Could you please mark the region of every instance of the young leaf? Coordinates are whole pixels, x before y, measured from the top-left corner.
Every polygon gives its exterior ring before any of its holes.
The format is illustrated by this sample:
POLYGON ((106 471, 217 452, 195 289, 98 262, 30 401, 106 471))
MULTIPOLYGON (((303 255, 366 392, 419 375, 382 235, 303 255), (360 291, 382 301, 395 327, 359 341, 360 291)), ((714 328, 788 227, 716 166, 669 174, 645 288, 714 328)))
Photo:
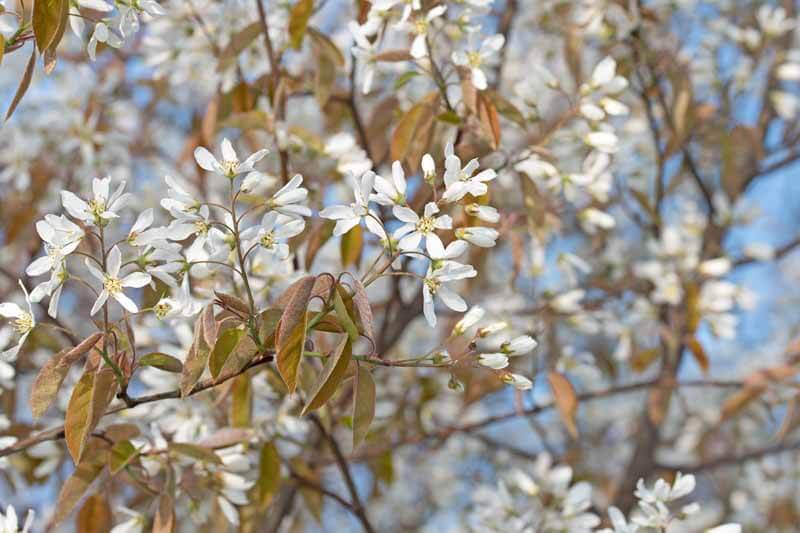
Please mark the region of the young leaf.
POLYGON ((352 230, 342 236, 340 243, 340 253, 342 265, 346 269, 350 264, 357 268, 362 252, 364 243, 363 234, 363 230, 361 226, 355 226, 352 230))
POLYGON ((358 339, 358 329, 354 322, 351 318, 346 305, 342 297, 342 293, 344 289, 340 284, 334 294, 334 309, 339 322, 347 333, 350 339, 351 343, 355 343, 358 339))
POLYGON ((568 431, 573 438, 577 438, 578 432, 575 420, 578 406, 578 400, 576 394, 572 385, 564 375, 554 371, 548 372, 548 379, 555 401, 556 407, 568 431))
POLYGON ((439 104, 439 93, 432 93, 410 108, 401 119, 393 133, 390 150, 392 160, 401 160, 413 173, 417 170, 420 161, 428 146, 439 104))
POLYGON ((241 337, 225 361, 219 374, 220 377, 226 377, 234 375, 242 370, 255 356, 258 352, 258 347, 250 337, 242 332, 241 337))
POLYGON ((114 444, 108 455, 109 470, 112 475, 116 475, 136 457, 138 451, 130 440, 123 440, 114 444))
POLYGON ((217 379, 228 358, 236 347, 239 342, 245 334, 244 331, 236 328, 232 328, 226 330, 220 334, 214 347, 209 360, 209 370, 213 378, 217 379))
POLYGON ((203 446, 189 443, 179 442, 173 442, 168 445, 170 450, 178 454, 198 460, 205 463, 216 464, 222 464, 222 462, 218 455, 212 450, 203 446))
POLYGON ((295 49, 299 49, 301 45, 307 29, 309 19, 313 13, 314 4, 313 0, 299 0, 291 9, 288 29, 289 33, 291 47, 295 49))
POLYGON ((35 0, 33 8, 32 21, 32 26, 37 47, 42 53, 52 45, 59 32, 62 20, 65 16, 68 0, 35 0))
POLYGON ((72 364, 98 343, 104 334, 98 332, 88 337, 77 346, 71 349, 62 350, 46 362, 37 375, 32 385, 29 403, 34 419, 38 418, 45 412, 56 396, 58 391, 72 364))
POLYGON ((52 520, 53 525, 57 525, 67 518, 85 493, 93 481, 98 477, 105 467, 105 450, 100 450, 100 453, 93 454, 84 461, 78 464, 73 472, 65 482, 61 488, 55 508, 55 513, 52 520))
POLYGON ((315 281, 315 276, 306 276, 299 281, 293 293, 281 318, 276 339, 276 346, 277 352, 276 359, 278 370, 290 393, 294 393, 297 383, 297 374, 305 343, 307 323, 307 315, 306 311, 315 281))
POLYGON ((231 396, 230 418, 230 422, 233 427, 248 427, 251 425, 252 405, 252 386, 250 376, 243 374, 236 377, 233 381, 231 396))
POLYGON ((211 349, 204 337, 203 316, 207 312, 204 310, 203 314, 195 323, 193 342, 184 361, 180 384, 181 396, 186 397, 190 392, 203 373, 208 361, 211 349))
POLYGON ((270 441, 265 443, 260 452, 259 471, 259 475, 256 484, 256 501, 261 509, 265 509, 269 504, 279 488, 281 480, 280 463, 280 458, 274 442, 270 441))
POLYGON ((484 93, 479 92, 477 96, 478 117, 483 130, 490 142, 490 146, 495 149, 499 146, 500 140, 500 131, 498 115, 494 103, 484 93))
POLYGON ((111 368, 103 367, 95 371, 86 371, 73 390, 66 412, 64 426, 66 444, 75 464, 79 463, 85 451, 86 444, 90 436, 115 394, 117 385, 116 378, 111 368))
POLYGON ((312 391, 309 395, 309 399, 301 414, 303 415, 312 410, 317 409, 326 403, 336 391, 345 375, 347 369, 352 357, 352 344, 350 338, 345 336, 328 357, 322 370, 312 391))
POLYGON ((181 373, 183 369, 183 364, 176 358, 160 352, 154 352, 142 356, 138 361, 138 365, 141 367, 150 366, 167 372, 176 373, 181 373))
POLYGON ((370 303, 364 285, 355 277, 352 284, 354 289, 353 300, 359 323, 364 336, 374 341, 373 320, 373 316, 370 303))
POLYGON ((165 492, 158 497, 158 505, 153 523, 152 532, 155 533, 173 533, 175 530, 175 518, 174 499, 169 493, 165 492))
POLYGON ((376 396, 375 384, 370 372, 365 366, 358 365, 354 386, 355 390, 353 404, 353 449, 356 449, 364 439, 366 435, 374 417, 376 396))
POLYGON ((36 55, 36 49, 34 48, 27 64, 19 85, 5 116, 5 122, 11 117, 30 85, 32 78, 35 65, 36 55))
POLYGON ((79 533, 86 533, 107 532, 111 530, 112 524, 112 516, 110 507, 106 498, 101 494, 93 494, 87 498, 84 504, 79 511, 76 520, 76 531, 79 533))

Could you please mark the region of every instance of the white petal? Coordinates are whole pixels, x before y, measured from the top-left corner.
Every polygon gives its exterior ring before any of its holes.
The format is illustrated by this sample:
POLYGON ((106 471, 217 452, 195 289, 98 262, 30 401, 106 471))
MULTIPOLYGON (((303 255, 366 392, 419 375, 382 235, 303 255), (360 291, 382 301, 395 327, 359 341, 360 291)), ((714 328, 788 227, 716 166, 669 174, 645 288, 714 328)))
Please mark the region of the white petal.
POLYGON ((194 152, 195 159, 198 165, 202 168, 208 171, 215 172, 219 165, 216 159, 206 148, 202 147, 197 147, 194 152))
POLYGON ((149 274, 141 272, 133 272, 121 280, 121 285, 124 287, 140 288, 143 287, 151 282, 151 277, 149 274))
POLYGON ((105 289, 99 295, 92 308, 89 314, 92 316, 103 306, 108 298, 109 294, 105 289))
POLYGON ((121 266, 122 260, 121 253, 118 246, 114 246, 108 254, 107 261, 107 273, 112 277, 117 277, 121 266))
POLYGON ((117 292, 111 296, 124 308, 129 312, 134 313, 138 312, 138 308, 136 304, 126 295, 122 292, 117 292))

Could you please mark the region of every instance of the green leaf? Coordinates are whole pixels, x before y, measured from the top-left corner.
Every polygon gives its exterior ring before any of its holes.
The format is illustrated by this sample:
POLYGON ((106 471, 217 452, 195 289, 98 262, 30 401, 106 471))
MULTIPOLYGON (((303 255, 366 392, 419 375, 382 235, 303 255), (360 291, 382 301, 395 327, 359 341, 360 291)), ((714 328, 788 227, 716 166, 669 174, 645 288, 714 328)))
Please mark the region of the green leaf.
POLYGON ((305 344, 307 324, 307 315, 306 311, 315 281, 315 276, 306 276, 297 282, 280 322, 276 339, 276 346, 277 350, 276 361, 279 372, 290 393, 294 393, 297 383, 297 375, 305 344))
POLYGON ((357 372, 355 378, 355 390, 353 404, 353 449, 356 449, 363 441, 366 435, 374 417, 375 409, 376 393, 375 384, 370 372, 365 366, 358 365, 357 372))
POLYGON ((289 29, 290 44, 292 48, 299 49, 301 45, 307 29, 309 19, 313 13, 314 4, 313 0, 300 0, 291 8, 288 31, 289 29))
POLYGON ((258 347, 252 339, 242 331, 241 337, 225 361, 219 374, 219 377, 226 378, 241 372, 253 359, 259 351, 258 347))
POLYGON ((351 343, 355 343, 358 339, 358 331, 357 327, 351 318, 341 294, 344 289, 340 284, 334 292, 334 309, 337 317, 340 323, 347 333, 351 343))
POLYGON ((259 327, 259 337, 263 345, 268 348, 274 348, 275 344, 275 338, 280 320, 283 314, 283 309, 271 308, 262 312, 259 316, 260 320, 259 327))
POLYGON ((331 398, 338 388, 346 373, 349 364, 352 358, 352 344, 350 338, 345 336, 330 355, 329 355, 312 391, 309 395, 309 399, 301 414, 304 415, 309 411, 317 409, 323 405, 331 398))
POLYGON ((233 427, 245 428, 251 426, 252 404, 252 385, 249 375, 243 374, 236 377, 233 381, 231 393, 230 422, 233 427))
POLYGON ((374 342, 373 320, 373 316, 370 303, 364 286, 357 278, 353 278, 353 283, 354 293, 352 298, 360 327, 360 329, 366 337, 374 342))
POLYGON ((453 111, 446 111, 435 117, 441 122, 442 122, 454 125, 461 125, 461 120, 457 113, 453 111))
POLYGON ((221 52, 218 59, 219 59, 218 71, 222 71, 236 59, 243 51, 249 47, 258 36, 262 34, 262 26, 260 22, 254 22, 232 35, 228 44, 221 52))
POLYGON ((401 88, 414 78, 420 74, 416 71, 407 71, 397 78, 394 83, 394 87, 396 90, 401 88))
POLYGON ((33 8, 32 21, 32 25, 36 44, 40 52, 47 50, 53 43, 59 32, 62 21, 66 16, 67 11, 66 6, 69 0, 35 0, 33 8))
POLYGON ((265 443, 260 452, 259 473, 256 485, 256 500, 260 508, 263 509, 267 507, 277 492, 281 482, 280 459, 277 448, 273 442, 270 441, 265 443))
POLYGON ((110 451, 108 458, 109 469, 111 474, 115 475, 127 466, 137 455, 138 451, 132 443, 128 440, 124 440, 114 444, 110 451))
POLYGON ((209 369, 212 377, 216 379, 220 373, 227 360, 242 338, 245 334, 244 331, 236 328, 232 328, 226 330, 220 334, 215 344, 209 360, 209 369))
POLYGON ((181 442, 173 442, 169 444, 169 448, 172 452, 207 463, 214 464, 222 464, 222 462, 218 455, 212 450, 208 448, 194 444, 181 442))
POLYGON ((138 365, 141 367, 150 366, 167 372, 176 373, 181 373, 183 369, 183 365, 180 360, 172 356, 159 352, 154 352, 142 356, 138 361, 138 365))
POLYGON ((79 464, 85 451, 87 441, 115 394, 117 385, 114 373, 110 367, 103 367, 95 371, 89 371, 85 372, 73 390, 66 412, 64 426, 66 444, 75 464, 79 464))
POLYGON ((357 268, 362 252, 364 243, 363 234, 363 230, 360 225, 356 225, 349 231, 341 237, 340 246, 340 254, 343 267, 347 268, 350 264, 357 268))

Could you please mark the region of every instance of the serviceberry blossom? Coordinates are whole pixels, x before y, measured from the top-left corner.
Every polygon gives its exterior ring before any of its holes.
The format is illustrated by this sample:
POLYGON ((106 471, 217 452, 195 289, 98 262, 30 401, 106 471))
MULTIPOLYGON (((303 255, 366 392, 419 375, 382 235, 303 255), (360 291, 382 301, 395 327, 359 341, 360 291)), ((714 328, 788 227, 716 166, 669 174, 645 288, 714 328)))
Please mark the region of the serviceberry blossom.
POLYGON ((386 235, 377 213, 370 210, 369 205, 370 195, 373 189, 376 175, 371 171, 367 171, 361 176, 360 180, 353 175, 348 175, 348 181, 354 197, 354 202, 347 206, 339 205, 326 207, 319 213, 321 217, 336 221, 333 233, 337 237, 348 232, 363 220, 370 231, 381 238, 386 235))
POLYGON ((415 36, 411 44, 410 53, 413 58, 418 59, 425 58, 428 54, 427 45, 426 41, 433 21, 443 15, 447 9, 447 5, 440 4, 427 11, 424 15, 420 14, 407 22, 410 30, 415 36))
POLYGON ((62 204, 70 216, 92 226, 106 226, 110 220, 119 218, 119 212, 130 203, 133 197, 130 193, 123 193, 126 184, 123 180, 117 187, 114 193, 110 195, 110 189, 111 177, 104 178, 94 178, 92 184, 93 198, 87 202, 83 200, 70 191, 61 191, 62 204))
POLYGON ((122 278, 119 277, 122 260, 122 255, 118 247, 114 246, 108 254, 106 272, 100 270, 87 259, 85 263, 91 274, 102 283, 102 289, 91 309, 90 315, 94 315, 106 302, 109 297, 113 298, 126 310, 131 313, 138 313, 138 306, 123 292, 123 288, 140 288, 150 283, 152 276, 143 272, 134 272, 122 278))
POLYGON ((497 174, 493 169, 486 169, 473 176, 479 165, 478 159, 472 159, 462 169, 460 158, 454 154, 453 144, 448 144, 445 150, 445 165, 444 180, 446 189, 441 198, 447 202, 454 202, 462 199, 465 195, 470 194, 475 197, 485 195, 488 189, 486 183, 496 178, 497 174))
POLYGON ((423 236, 426 241, 426 248, 431 255, 444 248, 440 238, 434 231, 439 230, 452 229, 452 218, 445 214, 435 216, 441 211, 435 202, 428 202, 424 208, 422 217, 409 207, 401 206, 395 206, 393 212, 396 218, 405 223, 394 231, 393 238, 399 239, 398 248, 403 251, 418 250, 423 236))
POLYGON ((18 283, 24 294, 27 310, 25 310, 17 304, 13 302, 8 302, 0 303, 0 316, 7 319, 11 319, 13 328, 19 336, 15 345, 1 352, 0 353, 0 361, 6 362, 14 360, 29 335, 36 325, 36 321, 32 306, 32 302, 27 290, 20 279, 18 283))
POLYGON ((286 259, 290 252, 288 244, 284 241, 301 233, 305 227, 305 222, 301 219, 287 216, 274 211, 270 211, 264 215, 259 226, 252 226, 241 233, 241 237, 247 249, 258 246, 273 254, 279 259, 286 259))
POLYGON ((202 168, 208 171, 213 172, 232 179, 241 174, 247 173, 253 170, 256 163, 265 157, 270 150, 265 149, 261 149, 247 157, 242 163, 240 161, 236 152, 231 142, 226 137, 221 144, 222 160, 216 159, 212 153, 204 147, 199 147, 195 149, 194 154, 197 164, 202 168))
POLYGON ((406 187, 407 187, 405 175, 402 165, 399 161, 395 161, 392 165, 392 173, 391 180, 376 174, 374 186, 376 193, 370 194, 370 200, 385 206, 406 205, 406 187))
POLYGON ((487 38, 481 43, 479 47, 455 52, 452 54, 452 59, 455 64, 469 69, 471 76, 471 81, 475 88, 479 90, 484 90, 488 87, 486 72, 486 61, 498 53, 505 43, 505 36, 498 34, 487 38))
POLYGON ((445 284, 477 276, 477 271, 470 265, 446 265, 439 270, 428 273, 423 282, 423 309, 425 317, 431 327, 436 327, 436 318, 434 306, 434 297, 438 297, 446 306, 455 311, 462 312, 467 311, 467 306, 463 298, 445 284))
POLYGON ((295 174, 292 179, 277 191, 273 195, 266 203, 267 207, 287 216, 296 217, 307 217, 312 215, 311 209, 307 206, 302 204, 308 198, 308 190, 301 186, 303 182, 303 177, 299 174, 295 174))

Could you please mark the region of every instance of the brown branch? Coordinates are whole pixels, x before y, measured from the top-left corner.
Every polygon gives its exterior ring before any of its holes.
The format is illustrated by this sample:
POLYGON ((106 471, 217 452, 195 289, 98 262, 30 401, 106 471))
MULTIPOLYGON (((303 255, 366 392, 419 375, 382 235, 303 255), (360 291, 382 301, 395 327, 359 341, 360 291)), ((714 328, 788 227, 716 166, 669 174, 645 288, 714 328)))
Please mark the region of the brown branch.
POLYGON ((749 451, 738 455, 734 454, 723 456, 707 461, 696 464, 657 464, 657 468, 688 473, 693 473, 710 470, 733 465, 739 465, 745 462, 759 459, 766 456, 794 450, 800 449, 800 441, 787 443, 780 443, 763 448, 749 451))
MULTIPOLYGON (((8 456, 25 450, 37 444, 48 441, 64 439, 64 425, 44 430, 19 441, 13 445, 0 450, 0 457, 8 456)), ((198 382, 191 390, 187 396, 191 396, 212 388, 244 373, 252 368, 273 361, 273 353, 269 353, 253 359, 242 370, 216 379, 208 379, 198 382)), ((125 405, 108 410, 103 416, 120 412, 144 404, 169 399, 177 399, 181 397, 180 390, 176 389, 171 391, 153 394, 135 398, 128 398, 125 405)))
POLYGON ((352 501, 352 511, 361 522, 364 529, 367 533, 373 533, 376 531, 371 524, 358 494, 357 488, 349 470, 349 465, 334 437, 327 431, 322 422, 316 414, 312 414, 309 418, 313 422, 333 453, 335 460, 348 488, 352 501))

